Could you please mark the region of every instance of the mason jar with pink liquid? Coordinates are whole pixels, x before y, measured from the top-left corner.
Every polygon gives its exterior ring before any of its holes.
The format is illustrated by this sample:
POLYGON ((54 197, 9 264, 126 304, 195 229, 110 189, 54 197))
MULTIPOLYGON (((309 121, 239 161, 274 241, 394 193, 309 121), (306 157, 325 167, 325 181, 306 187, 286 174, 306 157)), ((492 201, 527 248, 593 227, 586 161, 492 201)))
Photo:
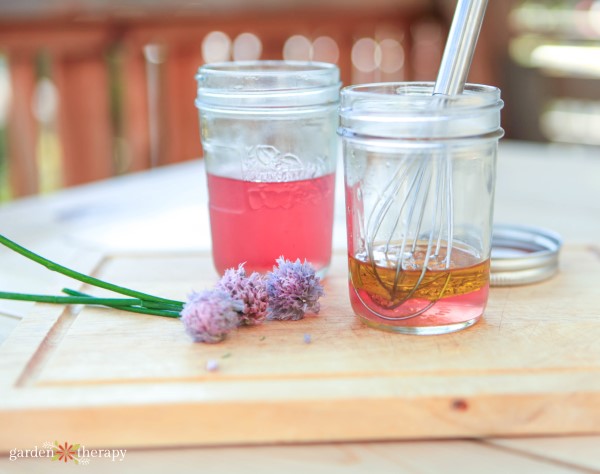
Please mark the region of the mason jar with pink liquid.
POLYGON ((321 276, 327 272, 331 258, 335 173, 338 149, 336 131, 340 84, 338 68, 332 64, 313 62, 279 61, 252 61, 208 64, 201 67, 196 77, 198 86, 196 104, 200 114, 202 144, 207 173, 213 261, 218 272, 243 264, 246 270, 264 272, 271 270, 277 258, 308 260, 321 276))

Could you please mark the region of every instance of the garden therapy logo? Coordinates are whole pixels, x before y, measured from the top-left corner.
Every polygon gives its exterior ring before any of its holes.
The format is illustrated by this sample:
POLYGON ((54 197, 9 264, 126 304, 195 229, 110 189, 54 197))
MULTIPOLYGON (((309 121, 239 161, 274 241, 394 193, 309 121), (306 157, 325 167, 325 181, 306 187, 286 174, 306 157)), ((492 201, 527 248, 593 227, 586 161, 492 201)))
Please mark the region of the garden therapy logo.
POLYGON ((50 458, 51 461, 81 465, 86 465, 90 463, 92 459, 99 458, 103 458, 113 462, 118 461, 124 461, 127 449, 89 449, 78 443, 70 443, 68 442, 60 443, 56 440, 54 443, 48 442, 43 443, 41 448, 36 445, 31 449, 11 449, 9 453, 9 461, 15 461, 25 458, 50 458))
MULTIPOLYGON (((79 460, 78 451, 80 447, 80 444, 70 444, 66 442, 62 445, 55 441, 53 446, 54 454, 51 459, 53 461, 64 461, 65 463, 72 460, 75 464, 79 464, 80 458, 79 460)), ((50 443, 45 443, 46 445, 50 443)))

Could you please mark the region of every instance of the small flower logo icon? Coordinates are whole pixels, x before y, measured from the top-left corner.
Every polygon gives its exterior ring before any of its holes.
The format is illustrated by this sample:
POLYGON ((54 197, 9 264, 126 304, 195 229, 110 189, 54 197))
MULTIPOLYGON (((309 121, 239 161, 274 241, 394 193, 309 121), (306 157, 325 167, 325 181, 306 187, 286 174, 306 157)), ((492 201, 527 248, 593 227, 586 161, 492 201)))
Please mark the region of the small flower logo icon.
POLYGON ((66 464, 70 459, 76 464, 78 464, 78 454, 77 452, 80 446, 79 444, 70 444, 67 442, 61 445, 56 440, 54 443, 55 454, 52 458, 52 461, 64 461, 66 464))

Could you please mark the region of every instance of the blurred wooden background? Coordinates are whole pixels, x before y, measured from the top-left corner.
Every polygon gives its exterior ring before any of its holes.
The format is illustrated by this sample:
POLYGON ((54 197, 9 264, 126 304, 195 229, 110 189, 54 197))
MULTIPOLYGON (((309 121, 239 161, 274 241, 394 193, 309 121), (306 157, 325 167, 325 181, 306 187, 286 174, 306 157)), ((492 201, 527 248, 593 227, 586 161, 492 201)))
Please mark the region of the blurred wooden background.
MULTIPOLYGON (((0 52, 3 56, 5 110, 0 145, 0 200, 44 192, 201 156, 197 112, 194 105, 196 91, 194 76, 201 63, 233 59, 306 59, 336 62, 340 68, 344 84, 401 80, 434 80, 455 2, 450 0, 370 0, 288 1, 258 0, 242 4, 232 0, 207 1, 194 3, 174 0, 99 2, 88 0, 19 2, 15 0, 0 5, 0 52)), ((491 2, 469 81, 500 85, 502 79, 502 58, 506 51, 505 19, 510 2, 491 2)))

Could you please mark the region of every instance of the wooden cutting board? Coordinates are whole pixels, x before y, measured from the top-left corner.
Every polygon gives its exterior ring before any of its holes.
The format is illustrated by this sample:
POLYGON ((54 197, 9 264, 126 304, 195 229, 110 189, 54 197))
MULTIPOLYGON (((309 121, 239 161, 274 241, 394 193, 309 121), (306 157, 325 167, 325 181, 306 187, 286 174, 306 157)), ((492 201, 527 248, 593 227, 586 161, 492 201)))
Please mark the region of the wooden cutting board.
MULTIPOLYGON (((0 452, 17 447, 26 448, 56 439, 96 446, 119 447, 426 438, 551 434, 600 433, 600 253, 596 247, 567 247, 561 255, 561 272, 552 280, 524 287, 493 289, 484 320, 468 330, 448 335, 423 337, 392 334, 367 328, 352 315, 347 295, 347 278, 344 255, 336 255, 326 285, 321 314, 296 322, 271 322, 234 331, 224 343, 211 345, 192 343, 180 321, 103 309, 39 305, 20 323, 0 349, 0 452), (205 370, 207 359, 218 359, 219 371, 205 370), (312 343, 306 344, 304 334, 311 334, 312 343)), ((210 288, 217 279, 208 254, 134 255, 110 255, 88 266, 90 273, 110 281, 171 298, 184 299, 188 291, 210 288)))

